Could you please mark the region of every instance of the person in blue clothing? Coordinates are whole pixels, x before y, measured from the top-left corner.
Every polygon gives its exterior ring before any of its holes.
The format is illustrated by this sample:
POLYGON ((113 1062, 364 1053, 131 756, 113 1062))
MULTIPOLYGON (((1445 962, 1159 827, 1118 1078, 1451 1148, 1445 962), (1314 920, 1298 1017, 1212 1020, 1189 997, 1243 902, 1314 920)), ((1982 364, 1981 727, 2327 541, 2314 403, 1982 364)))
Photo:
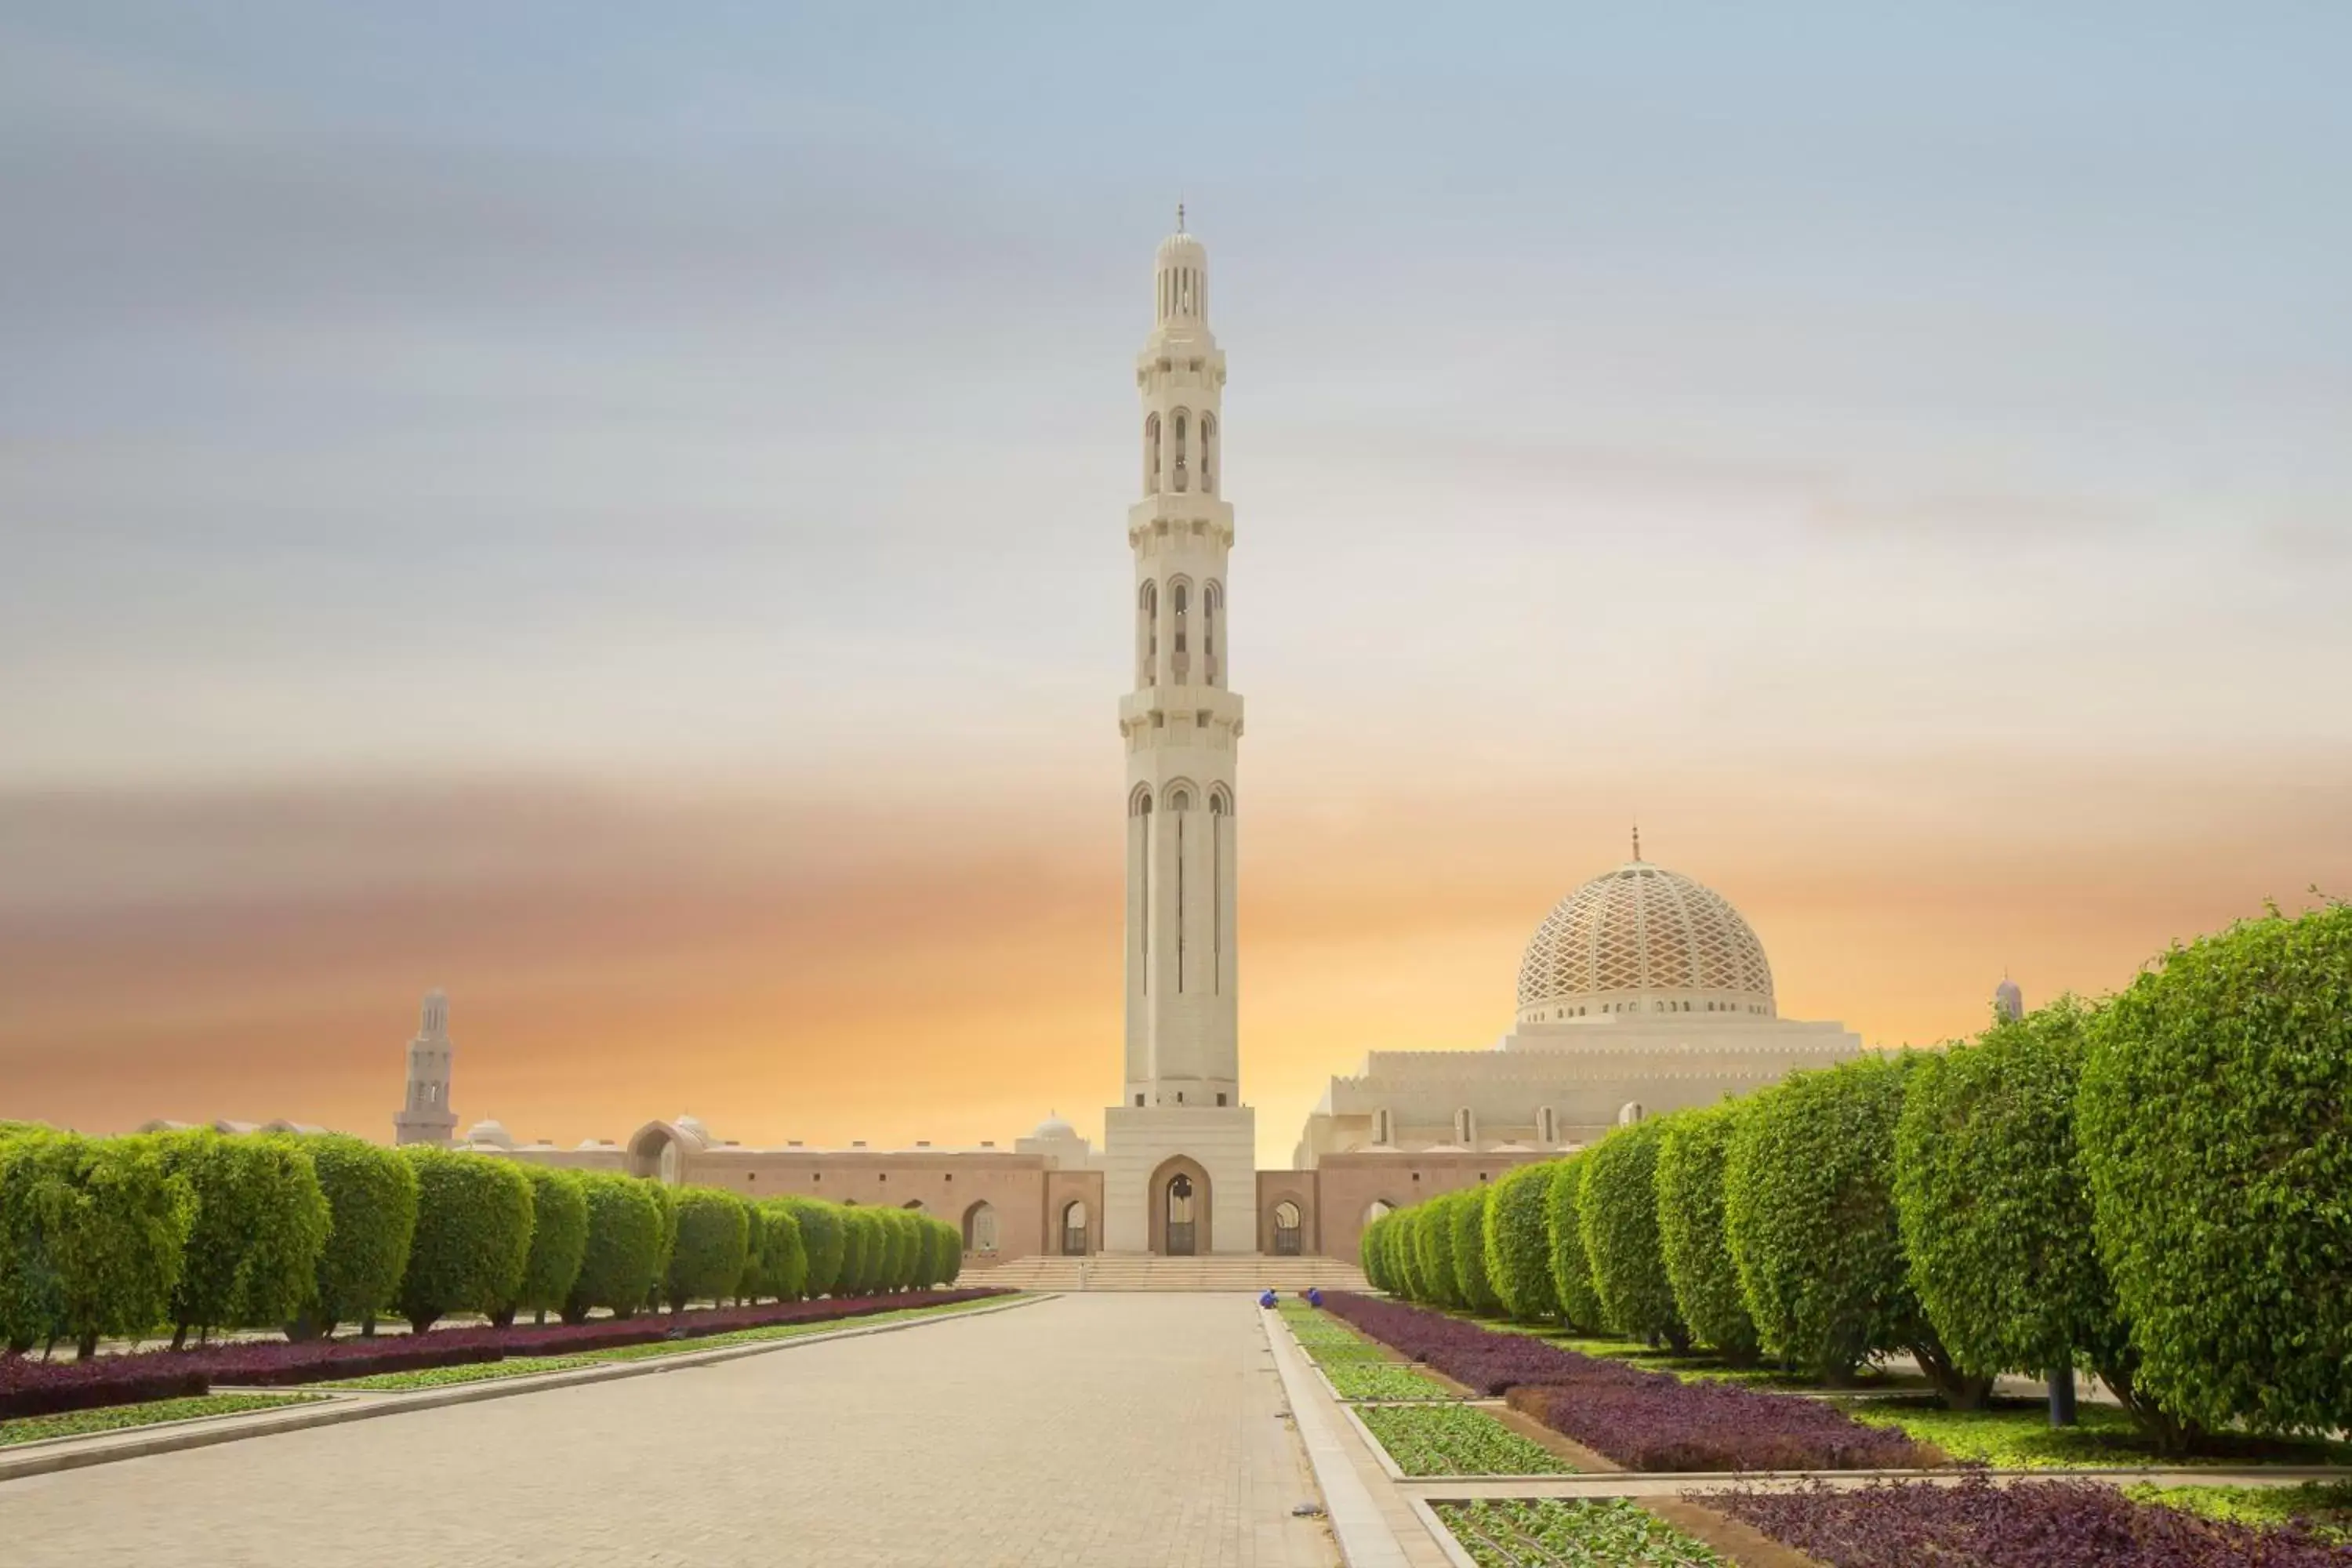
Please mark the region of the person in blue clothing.
POLYGON ((1264 1308, 1273 1308, 1277 1305, 1278 1298, 1276 1291, 1270 1287, 1264 1290, 1259 1299, 1259 1304, 1264 1308))

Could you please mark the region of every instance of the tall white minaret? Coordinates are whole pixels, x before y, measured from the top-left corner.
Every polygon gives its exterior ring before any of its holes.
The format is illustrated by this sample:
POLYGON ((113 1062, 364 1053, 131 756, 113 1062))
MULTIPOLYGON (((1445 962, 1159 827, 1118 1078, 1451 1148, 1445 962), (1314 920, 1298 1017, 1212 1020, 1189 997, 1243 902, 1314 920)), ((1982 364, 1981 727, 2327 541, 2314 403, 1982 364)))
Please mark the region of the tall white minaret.
POLYGON ((449 1103, 453 1047, 447 1030, 447 997, 440 989, 428 992, 423 1001, 419 1032, 407 1047, 406 1090, 403 1109, 395 1115, 395 1144, 427 1143, 446 1146, 451 1143, 457 1119, 449 1103))
POLYGON ((1255 1116, 1241 1101, 1236 1046, 1235 752, 1243 729, 1243 700, 1229 689, 1228 557, 1234 539, 1233 511, 1223 498, 1222 393, 1226 365, 1208 326, 1209 273, 1205 248, 1184 229, 1181 206, 1176 231, 1159 246, 1153 274, 1153 324, 1137 361, 1140 497, 1129 510, 1127 532, 1133 558, 1131 690, 1120 700, 1119 726, 1127 758, 1124 1096, 1105 1117, 1105 1250, 1176 1254, 1256 1250, 1255 1116))
POLYGON ((1221 397, 1226 364, 1208 325, 1209 272, 1205 247, 1184 228, 1180 205, 1177 230, 1159 246, 1154 274, 1154 324, 1135 363, 1139 401, 1140 498, 1129 510, 1127 531, 1134 560, 1132 691, 1120 701, 1119 724, 1127 753, 1126 1096, 1127 1106, 1238 1106, 1234 918, 1235 752, 1243 728, 1243 700, 1229 689, 1228 554, 1234 540, 1233 509, 1223 498, 1221 397))

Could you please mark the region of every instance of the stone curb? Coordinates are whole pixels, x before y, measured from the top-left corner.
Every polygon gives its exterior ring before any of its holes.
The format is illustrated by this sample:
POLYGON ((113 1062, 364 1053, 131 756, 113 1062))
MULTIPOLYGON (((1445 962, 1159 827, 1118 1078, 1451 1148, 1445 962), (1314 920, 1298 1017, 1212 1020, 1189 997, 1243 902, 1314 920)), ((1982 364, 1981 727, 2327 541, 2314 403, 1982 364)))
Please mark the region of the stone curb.
POLYGON ((1349 1459, 1340 1438, 1325 1417, 1317 1399, 1320 1392, 1305 1369, 1305 1359, 1277 1312, 1265 1309, 1260 1315, 1300 1442, 1306 1449, 1316 1483, 1323 1496, 1327 1518, 1346 1568, 1410 1568, 1407 1555, 1349 1459))
MULTIPOLYGON (((157 1426, 53 1440, 58 1447, 27 1445, 33 1452, 0 1451, 0 1486, 16 1479, 275 1434, 385 1415, 709 1365, 753 1355, 926 1326, 934 1322, 990 1315, 1054 1299, 1059 1292, 1040 1292, 993 1304, 943 1310, 936 1315, 593 1366, 414 1391, 330 1391, 326 1400, 281 1411, 164 1423, 157 1426)), ((253 1390, 230 1388, 224 1392, 303 1393, 302 1384, 253 1390)))

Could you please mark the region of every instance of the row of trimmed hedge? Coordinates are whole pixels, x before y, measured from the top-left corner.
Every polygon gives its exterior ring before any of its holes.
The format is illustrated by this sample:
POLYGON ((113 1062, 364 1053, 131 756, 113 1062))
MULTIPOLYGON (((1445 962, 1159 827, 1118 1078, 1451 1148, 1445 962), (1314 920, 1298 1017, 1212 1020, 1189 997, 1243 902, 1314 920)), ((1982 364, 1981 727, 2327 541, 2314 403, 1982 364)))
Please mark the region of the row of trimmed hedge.
POLYGON ((2068 997, 1944 1050, 1869 1058, 1792 1077, 1755 1094, 1619 1128, 1591 1148, 1385 1215, 1364 1233, 1362 1264, 1376 1287, 1410 1300, 1756 1359, 1838 1381, 1880 1352, 1911 1352, 1952 1405, 1980 1402, 1996 1373, 2080 1366, 2095 1373, 2167 1448, 2228 1424, 2296 1432, 2352 1426, 2352 906, 2335 904, 2295 917, 2272 914, 2172 950, 2117 995, 2095 1004, 2068 997))
POLYGON ((420 1332, 452 1313, 480 1313, 501 1324, 526 1311, 580 1322, 600 1309, 625 1319, 651 1305, 878 1294, 951 1283, 961 1268, 961 1234, 953 1225, 918 1213, 788 1197, 754 1202, 710 1188, 675 1188, 619 1173, 572 1172, 424 1145, 388 1150, 346 1135, 224 1134, 202 1129, 96 1140, 23 1123, 0 1123, 0 1349, 10 1354, 71 1340, 87 1357, 102 1337, 141 1337, 170 1326, 175 1348, 220 1329, 284 1326, 298 1340, 394 1311, 420 1332))

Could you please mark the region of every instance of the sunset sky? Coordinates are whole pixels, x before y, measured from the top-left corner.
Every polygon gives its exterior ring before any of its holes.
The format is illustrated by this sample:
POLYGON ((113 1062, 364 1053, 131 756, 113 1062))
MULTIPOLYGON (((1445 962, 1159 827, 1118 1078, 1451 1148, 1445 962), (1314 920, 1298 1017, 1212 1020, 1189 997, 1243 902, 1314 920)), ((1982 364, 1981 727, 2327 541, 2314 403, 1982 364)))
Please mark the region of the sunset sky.
POLYGON ((420 994, 450 990, 457 1113, 568 1143, 688 1110, 745 1142, 1011 1139, 1055 1109, 1091 1136, 1119 1082, 1119 864, 1137 350, 1150 321, 1150 258, 1181 196, 1212 256, 1226 391, 1233 683, 1250 705, 1239 775, 1242 1075, 1266 1163, 1284 1163, 1322 1080, 1375 1047, 1486 1047, 1509 1026, 1519 950, 1554 900, 1643 845, 1735 902, 1772 957, 1782 1013, 1923 1044, 1975 1027, 2004 969, 2035 999, 2117 986, 2169 942, 2352 881, 2352 5, 2290 3, 1559 6, 189 5, 19 0, 0 37, 0 1114, 116 1131, 150 1118, 295 1117, 387 1139, 420 994))

